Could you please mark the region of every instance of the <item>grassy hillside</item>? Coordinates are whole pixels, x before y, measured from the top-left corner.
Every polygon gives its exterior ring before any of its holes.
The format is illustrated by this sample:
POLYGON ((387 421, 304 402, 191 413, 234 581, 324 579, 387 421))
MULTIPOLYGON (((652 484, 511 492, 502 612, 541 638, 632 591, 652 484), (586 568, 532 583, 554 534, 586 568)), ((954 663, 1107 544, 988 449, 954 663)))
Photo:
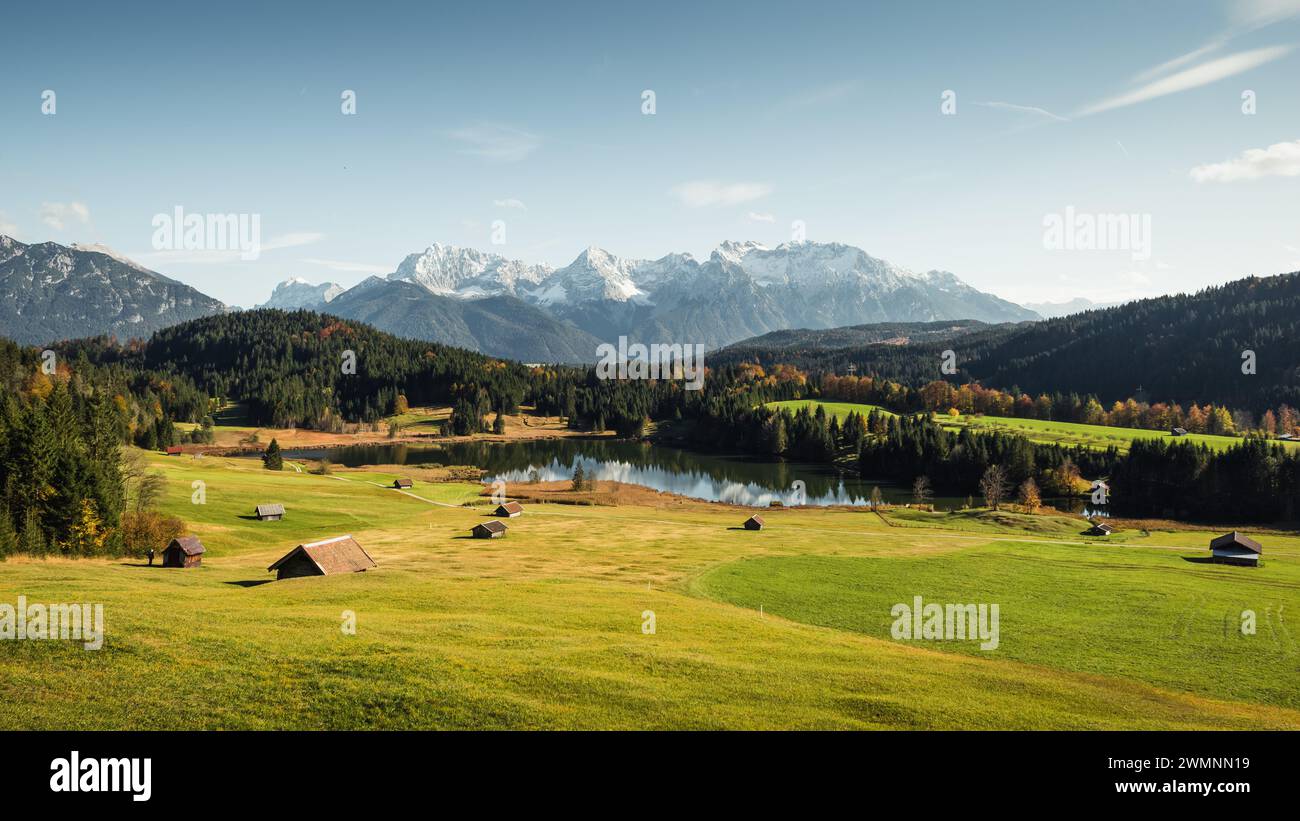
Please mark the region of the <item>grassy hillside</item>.
POLYGON ((199 570, 165 570, 132 560, 12 560, 0 566, 0 602, 102 602, 107 634, 103 651, 89 652, 70 642, 0 641, 0 728, 815 728, 965 728, 1300 727, 1300 691, 1264 624, 1264 611, 1299 610, 1300 538, 1267 535, 1268 566, 1251 571, 1184 563, 1182 555, 1203 555, 1206 534, 1134 536, 1123 549, 1095 547, 1044 516, 1036 529, 1013 517, 914 518, 892 522, 856 510, 778 510, 759 534, 737 529, 745 510, 693 502, 613 506, 531 505, 502 541, 464 538, 490 509, 476 484, 418 482, 410 494, 381 487, 392 474, 344 471, 329 476, 261 470, 257 460, 149 456, 168 477, 167 509, 187 519, 209 549, 199 570), (876 606, 911 589, 937 599, 1004 602, 1004 650, 989 654, 880 639, 876 606), (273 582, 265 567, 301 540, 352 532, 380 565, 369 573, 273 582), (1251 641, 1216 638, 1225 608, 1249 605, 1260 611, 1260 635, 1251 641), (246 517, 255 503, 283 501, 286 520, 267 524, 246 517), (1194 649, 1231 652, 1226 660, 1188 663, 1194 649), (206 505, 190 504, 194 480, 206 482, 206 505), (339 630, 345 610, 357 616, 355 637, 339 630), (798 584, 772 582, 785 561, 798 584), (655 612, 656 632, 642 632, 646 610, 655 612))
MULTIPOLYGON (((1021 418, 963 414, 955 417, 940 414, 937 418, 944 427, 953 430, 968 428, 974 431, 998 431, 1022 434, 1034 442, 1067 445, 1081 445, 1102 449, 1113 446, 1124 452, 1135 439, 1172 439, 1168 431, 1125 428, 1021 418)), ((827 412, 843 420, 851 411, 866 415, 873 410, 892 415, 889 411, 874 405, 843 402, 822 402, 815 400, 790 400, 770 403, 768 407, 783 407, 793 412, 806 405, 823 405, 827 412)), ((1224 450, 1243 441, 1238 437, 1192 433, 1177 440, 1206 445, 1214 450, 1224 450)), ((1300 443, 1286 442, 1288 448, 1300 447, 1300 443)))

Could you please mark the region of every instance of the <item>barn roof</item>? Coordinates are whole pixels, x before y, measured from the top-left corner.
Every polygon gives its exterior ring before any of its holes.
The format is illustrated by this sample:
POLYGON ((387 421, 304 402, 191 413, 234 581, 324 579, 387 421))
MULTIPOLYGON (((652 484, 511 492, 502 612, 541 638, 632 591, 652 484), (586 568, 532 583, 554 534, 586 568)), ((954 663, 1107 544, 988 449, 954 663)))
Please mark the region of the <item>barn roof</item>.
POLYGON ((283 515, 285 511, 283 504, 276 503, 270 504, 260 504, 256 506, 256 513, 258 516, 273 515, 283 515))
POLYGON ((509 501, 498 506, 497 511, 507 513, 522 513, 523 511, 522 505, 516 501, 509 501))
POLYGON ((166 446, 165 451, 168 455, 172 454, 177 454, 182 453, 182 447, 178 445, 171 446, 166 446))
POLYGON ((475 528, 482 528, 492 533, 504 533, 508 529, 506 524, 496 520, 486 522, 475 525, 475 528))
POLYGON ((759 514, 755 514, 750 517, 748 521, 752 521, 760 525, 764 525, 765 521, 759 514))
POLYGON ((188 555, 198 555, 204 553, 205 549, 198 537, 193 535, 187 535, 175 538, 169 543, 168 548, 173 545, 177 545, 188 555))
POLYGON ((1257 542, 1243 535, 1236 531, 1215 538, 1211 543, 1211 549, 1221 549, 1232 546, 1237 546, 1258 554, 1262 553, 1262 546, 1257 542))
POLYGON ((350 534, 321 541, 299 545, 269 567, 267 571, 274 571, 291 558, 301 551, 325 574, 362 571, 378 566, 374 561, 350 534))
POLYGON ((412 479, 401 477, 394 480, 394 486, 400 486, 409 487, 413 485, 412 479))

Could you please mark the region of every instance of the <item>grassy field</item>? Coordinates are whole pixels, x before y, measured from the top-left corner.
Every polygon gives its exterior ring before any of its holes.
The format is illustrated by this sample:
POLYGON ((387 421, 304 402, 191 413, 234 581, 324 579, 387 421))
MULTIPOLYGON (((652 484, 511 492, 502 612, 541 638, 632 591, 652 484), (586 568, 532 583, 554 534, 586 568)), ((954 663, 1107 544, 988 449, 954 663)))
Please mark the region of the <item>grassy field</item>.
MULTIPOLYGON (((937 418, 944 427, 953 430, 968 428, 974 431, 998 431, 1022 434, 1032 441, 1042 443, 1057 443, 1069 446, 1080 445, 1101 449, 1113 446, 1125 452, 1133 440, 1165 439, 1203 444, 1215 450, 1222 450, 1242 442, 1238 437, 1191 433, 1176 439, 1167 431, 1110 427, 1106 426, 1019 418, 977 415, 959 415, 954 418, 941 413, 937 418)), ((805 405, 823 405, 827 412, 843 420, 851 411, 866 415, 872 410, 891 413, 874 405, 840 402, 821 402, 814 400, 789 400, 780 402, 770 403, 770 407, 783 407, 793 411, 805 405)), ((1285 442, 1286 447, 1300 447, 1300 443, 1285 442)))
POLYGON ((1262 533, 1268 563, 1255 570, 1185 562, 1204 553, 1208 532, 1128 533, 1121 545, 1099 545, 1077 535, 1077 519, 1000 515, 876 514, 846 510, 772 510, 762 533, 738 529, 746 510, 703 503, 654 504, 633 494, 617 507, 532 503, 501 541, 465 538, 491 509, 478 484, 417 482, 409 493, 382 487, 393 473, 341 470, 330 476, 261 470, 256 460, 149 456, 168 477, 167 508, 186 519, 208 548, 201 569, 168 571, 133 560, 12 560, 0 565, 0 601, 103 603, 107 639, 99 652, 65 641, 0 641, 0 728, 1300 728, 1297 647, 1281 616, 1300 610, 1300 537, 1262 533), (933 601, 1002 603, 1002 647, 987 654, 949 643, 889 640, 888 608, 916 594, 933 601), (273 582, 265 567, 301 541, 353 533, 380 565, 368 573, 273 582), (1260 613, 1258 636, 1224 636, 1226 615, 1250 607, 1260 613), (284 502, 285 521, 262 523, 248 517, 257 502, 284 502), (356 636, 339 630, 346 610, 356 614, 356 636), (195 480, 205 482, 206 504, 190 503, 195 480), (648 610, 654 613, 655 632, 643 632, 648 610))

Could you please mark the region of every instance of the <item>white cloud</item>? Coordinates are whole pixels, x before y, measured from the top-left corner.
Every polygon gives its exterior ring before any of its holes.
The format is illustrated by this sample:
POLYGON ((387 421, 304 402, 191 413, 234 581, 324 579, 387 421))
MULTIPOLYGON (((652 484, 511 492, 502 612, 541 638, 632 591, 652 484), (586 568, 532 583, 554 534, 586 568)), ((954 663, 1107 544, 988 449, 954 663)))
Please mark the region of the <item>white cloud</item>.
POLYGON ((527 206, 520 200, 515 198, 508 198, 504 199, 493 200, 493 204, 497 207, 523 210, 527 210, 527 206))
POLYGON ((772 187, 764 183, 744 182, 726 184, 715 181, 699 180, 682 183, 671 190, 685 205, 696 208, 720 205, 734 205, 759 199, 771 193, 772 187))
POLYGON ((335 260, 311 258, 299 260, 303 263, 325 267, 333 271, 375 274, 387 273, 391 271, 393 267, 335 260))
POLYGON ((1146 84, 1129 92, 1102 100, 1085 107, 1077 113, 1078 118, 1147 101, 1171 94, 1197 88, 1244 72, 1285 56, 1293 50, 1292 45, 1261 48, 1232 54, 1179 72, 1146 84))
POLYGON ((1300 176, 1300 140, 1290 142, 1278 143, 1263 149, 1249 149, 1236 158, 1223 162, 1196 166, 1189 172, 1192 179, 1199 183, 1208 182, 1229 182, 1257 179, 1270 176, 1289 177, 1300 176))
POLYGON ((459 153, 475 156, 494 162, 517 162, 532 154, 540 145, 541 140, 538 136, 522 130, 502 125, 487 123, 479 123, 448 132, 449 137, 464 144, 459 153))
POLYGON ((42 222, 56 230, 64 230, 68 223, 75 221, 85 225, 91 219, 88 208, 84 203, 78 202, 67 203, 53 202, 42 202, 38 214, 42 222))
POLYGON ((759 213, 751 211, 748 214, 748 218, 752 221, 758 222, 773 223, 775 222, 775 216, 769 213, 759 213))

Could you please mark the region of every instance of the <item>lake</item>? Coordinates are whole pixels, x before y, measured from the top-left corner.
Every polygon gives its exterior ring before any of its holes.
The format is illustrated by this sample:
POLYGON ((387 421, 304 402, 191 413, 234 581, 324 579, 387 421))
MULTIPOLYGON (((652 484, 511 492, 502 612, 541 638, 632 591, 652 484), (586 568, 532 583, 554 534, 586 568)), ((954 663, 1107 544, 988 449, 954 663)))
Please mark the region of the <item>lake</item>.
MULTIPOLYGON (((515 442, 451 442, 440 444, 373 444, 285 451, 286 459, 324 459, 348 467, 389 464, 408 465, 473 465, 486 471, 486 483, 501 479, 508 483, 527 483, 535 471, 541 482, 570 480, 579 465, 588 477, 638 485, 691 498, 764 508, 776 501, 786 504, 868 506, 872 486, 878 486, 887 503, 903 504, 911 502, 911 488, 857 477, 856 473, 839 471, 830 466, 743 456, 719 456, 640 442, 566 438, 515 442)), ((1085 509, 1085 499, 1044 499, 1045 504, 1070 513, 1102 513, 1085 509)), ((961 508, 966 497, 937 496, 932 500, 938 510, 961 508)))

